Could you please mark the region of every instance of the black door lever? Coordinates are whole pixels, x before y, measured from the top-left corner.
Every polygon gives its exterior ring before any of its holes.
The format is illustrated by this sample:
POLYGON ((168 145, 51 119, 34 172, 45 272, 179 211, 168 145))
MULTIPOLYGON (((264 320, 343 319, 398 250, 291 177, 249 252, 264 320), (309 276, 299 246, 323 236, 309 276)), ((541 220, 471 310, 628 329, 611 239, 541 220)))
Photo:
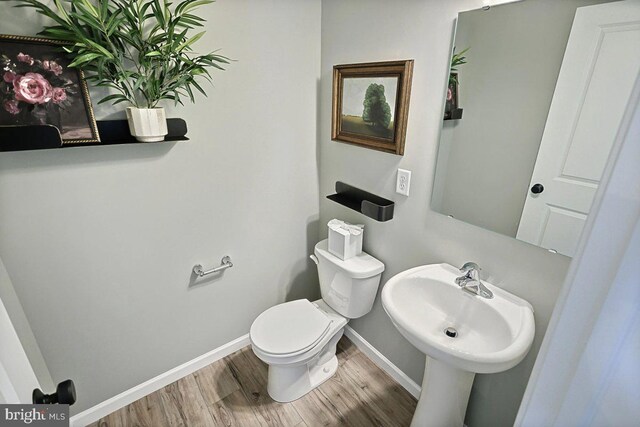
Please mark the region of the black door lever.
POLYGON ((32 396, 32 404, 64 404, 73 405, 76 401, 76 393, 74 384, 72 380, 68 379, 58 384, 57 387, 56 392, 48 395, 43 393, 40 389, 34 389, 32 396))

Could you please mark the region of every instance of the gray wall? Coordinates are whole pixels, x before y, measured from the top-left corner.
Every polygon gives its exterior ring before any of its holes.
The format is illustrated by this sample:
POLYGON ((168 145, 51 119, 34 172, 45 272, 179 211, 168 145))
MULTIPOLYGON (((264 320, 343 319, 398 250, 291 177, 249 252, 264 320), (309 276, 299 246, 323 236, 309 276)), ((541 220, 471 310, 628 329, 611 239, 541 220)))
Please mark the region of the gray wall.
MULTIPOLYGON (((326 236, 325 223, 333 217, 365 224, 364 249, 387 264, 382 283, 397 273, 416 265, 445 262, 458 266, 469 260, 477 261, 483 268, 482 277, 529 301, 535 308, 536 334, 532 350, 520 365, 506 372, 493 375, 478 375, 474 385, 467 415, 467 424, 471 427, 512 425, 536 355, 569 263, 568 258, 551 254, 544 250, 440 215, 429 209, 439 134, 442 123, 444 89, 446 84, 453 23, 459 11, 481 7, 481 1, 408 0, 401 2, 378 0, 324 0, 322 6, 322 65, 320 95, 320 214, 321 237, 326 236), (332 141, 330 137, 332 66, 338 64, 415 58, 415 64, 405 152, 402 157, 332 141), (323 198, 332 193, 335 180, 340 180, 396 201, 395 219, 385 223, 378 223, 323 198), (412 170, 411 196, 407 198, 394 193, 397 167, 412 170)), ((399 334, 386 316, 378 298, 371 313, 350 323, 358 332, 419 384, 422 376, 424 357, 399 334)))
POLYGON ((441 205, 434 202, 434 209, 459 219, 512 237, 516 235, 547 116, 576 8, 606 2, 602 0, 529 0, 495 7, 488 11, 478 10, 462 13, 459 18, 455 43, 458 52, 468 47, 467 63, 459 67, 459 104, 464 110, 463 119, 451 122, 452 126, 443 130, 441 140, 450 150, 445 172, 438 171, 437 187, 443 187, 441 205))
MULTIPOLYGON (((71 377, 75 380, 79 399, 74 411, 80 411, 247 333, 254 318, 266 308, 294 297, 317 297, 317 274, 308 256, 318 236, 318 172, 316 155, 317 93, 320 65, 320 1, 221 0, 201 10, 209 21, 207 37, 197 46, 202 51, 220 48, 235 61, 226 72, 214 72, 215 85, 193 105, 172 109, 169 115, 187 118, 190 142, 121 146, 87 147, 31 152, 0 153, 0 254, 55 382, 71 377), (231 255, 235 266, 218 279, 206 280, 202 285, 189 287, 193 264, 215 267, 225 253, 231 255)), ((31 11, 13 9, 3 2, 0 33, 35 34, 41 24, 31 11)), ((97 110, 98 117, 110 116, 115 109, 97 110)))

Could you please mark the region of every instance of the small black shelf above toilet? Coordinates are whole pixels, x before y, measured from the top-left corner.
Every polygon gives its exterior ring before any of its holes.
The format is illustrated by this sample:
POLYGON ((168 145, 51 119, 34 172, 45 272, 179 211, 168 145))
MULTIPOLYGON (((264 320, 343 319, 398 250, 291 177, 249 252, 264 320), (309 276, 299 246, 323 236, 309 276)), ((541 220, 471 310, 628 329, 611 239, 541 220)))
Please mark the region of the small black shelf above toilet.
POLYGON ((394 202, 345 183, 338 180, 335 185, 336 194, 328 195, 327 198, 333 201, 363 214, 377 221, 382 222, 388 221, 393 218, 394 208, 394 202))

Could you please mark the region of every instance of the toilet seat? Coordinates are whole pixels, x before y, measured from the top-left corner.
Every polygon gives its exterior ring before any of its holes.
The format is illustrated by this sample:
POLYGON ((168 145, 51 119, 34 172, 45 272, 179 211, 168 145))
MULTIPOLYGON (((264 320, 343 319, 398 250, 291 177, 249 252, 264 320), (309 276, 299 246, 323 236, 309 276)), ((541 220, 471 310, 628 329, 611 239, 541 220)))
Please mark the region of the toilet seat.
POLYGON ((277 305, 268 309, 256 318, 251 327, 250 334, 252 345, 266 355, 278 358, 295 356, 304 353, 318 344, 329 332, 333 321, 315 305, 306 299, 301 299, 277 305))

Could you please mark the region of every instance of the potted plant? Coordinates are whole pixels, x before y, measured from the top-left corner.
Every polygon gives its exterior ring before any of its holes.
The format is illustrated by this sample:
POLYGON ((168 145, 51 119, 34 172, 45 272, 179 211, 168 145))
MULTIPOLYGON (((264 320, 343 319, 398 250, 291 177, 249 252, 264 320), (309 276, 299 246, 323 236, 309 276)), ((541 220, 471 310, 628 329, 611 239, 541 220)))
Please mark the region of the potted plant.
POLYGON ((458 108, 458 67, 467 63, 465 53, 470 49, 467 48, 458 53, 455 52, 455 46, 454 49, 450 65, 450 72, 449 76, 445 106, 444 117, 445 120, 458 119, 462 118, 462 109, 458 108))
POLYGON ((469 47, 465 49, 458 53, 455 52, 455 46, 454 51, 451 60, 450 68, 449 85, 456 84, 458 83, 457 74, 458 68, 459 66, 467 63, 466 58, 464 55, 470 48, 469 47))
POLYGON ((170 100, 177 104, 183 104, 183 99, 188 98, 194 103, 194 90, 207 96, 198 79, 211 80, 210 68, 222 70, 228 59, 216 53, 197 55, 193 52, 193 45, 204 35, 205 31, 191 35, 192 30, 203 25, 205 20, 193 12, 203 6, 211 3, 215 0, 184 0, 172 3, 166 0, 54 0, 51 8, 37 0, 17 0, 17 7, 29 7, 54 21, 55 25, 45 26, 41 35, 68 43, 63 48, 75 57, 70 66, 79 67, 85 71, 88 80, 97 86, 110 88, 113 92, 98 102, 128 103, 127 114, 131 134, 143 142, 162 141, 167 133, 166 116, 163 108, 158 106, 162 100, 170 100))

